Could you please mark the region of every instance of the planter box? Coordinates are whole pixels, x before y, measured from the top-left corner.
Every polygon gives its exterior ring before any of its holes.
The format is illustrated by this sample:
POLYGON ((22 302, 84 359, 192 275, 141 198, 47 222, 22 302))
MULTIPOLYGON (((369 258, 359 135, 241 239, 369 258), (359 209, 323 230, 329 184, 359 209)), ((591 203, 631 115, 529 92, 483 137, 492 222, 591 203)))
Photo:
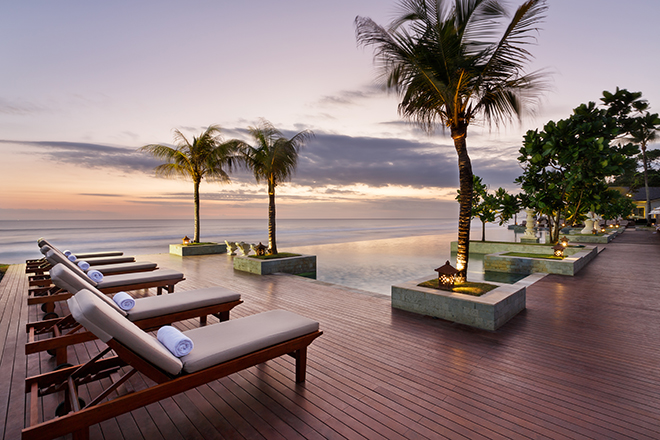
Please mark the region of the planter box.
MULTIPOLYGON (((510 252, 533 253, 537 253, 547 255, 553 255, 552 245, 540 244, 535 244, 507 242, 470 241, 470 253, 481 254, 490 254, 500 252, 510 252)), ((571 246, 569 242, 569 246, 564 251, 567 256, 573 255, 585 249, 585 246, 571 246)), ((457 242, 451 242, 451 253, 457 253, 457 242)))
POLYGON ((566 275, 572 276, 579 272, 587 263, 597 256, 598 252, 597 247, 586 247, 578 252, 561 260, 519 257, 502 255, 507 252, 502 252, 486 255, 484 258, 484 270, 489 271, 526 274, 537 273, 548 273, 566 275))
POLYGON ((546 275, 535 274, 527 277, 514 284, 502 284, 495 289, 479 297, 417 286, 421 282, 428 279, 413 281, 392 287, 392 307, 415 313, 439 318, 494 332, 526 307, 526 287, 546 275))
POLYGON ((302 274, 312 272, 316 272, 316 255, 301 255, 299 256, 289 257, 266 260, 259 259, 246 256, 240 256, 234 257, 233 264, 235 270, 238 270, 263 275, 277 273, 302 274))
POLYGON ((226 244, 212 243, 214 244, 196 245, 170 244, 169 249, 170 254, 182 256, 204 255, 226 253, 226 244))

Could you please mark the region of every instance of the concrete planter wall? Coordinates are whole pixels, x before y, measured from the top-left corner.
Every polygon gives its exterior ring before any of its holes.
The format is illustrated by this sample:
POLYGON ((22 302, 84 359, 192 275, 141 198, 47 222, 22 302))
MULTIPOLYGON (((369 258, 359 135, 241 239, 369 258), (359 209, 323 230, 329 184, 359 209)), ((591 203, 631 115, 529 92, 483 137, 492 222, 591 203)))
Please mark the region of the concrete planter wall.
POLYGON ((196 245, 170 244, 169 248, 169 252, 176 255, 183 256, 204 255, 226 253, 226 244, 212 243, 214 244, 196 245))
POLYGON ((392 287, 392 307, 423 315, 431 316, 491 331, 498 329, 526 307, 526 287, 546 275, 534 274, 514 284, 503 284, 499 287, 479 297, 417 286, 421 282, 428 279, 413 281, 392 287))
POLYGON ((587 263, 597 256, 597 247, 586 247, 573 255, 560 260, 537 258, 529 258, 501 255, 507 252, 500 252, 484 256, 484 270, 489 271, 526 274, 537 273, 548 273, 566 275, 572 276, 579 272, 587 263))
POLYGON ((240 256, 234 257, 233 264, 235 268, 233 269, 262 275, 277 273, 302 274, 316 271, 316 255, 302 255, 298 256, 266 260, 254 258, 247 256, 240 256))
POLYGON ((573 242, 584 243, 598 243, 605 244, 611 242, 617 236, 625 231, 625 228, 621 227, 616 229, 608 229, 604 235, 576 235, 567 235, 568 239, 573 242))
MULTIPOLYGON (((499 242, 492 242, 470 241, 470 253, 481 254, 488 254, 500 252, 510 252, 533 253, 548 255, 553 255, 552 246, 543 244, 540 245, 534 244, 499 242)), ((573 247, 569 245, 565 250, 565 255, 572 255, 582 251, 585 247, 573 247)), ((456 253, 457 251, 457 242, 451 242, 451 252, 456 253)))

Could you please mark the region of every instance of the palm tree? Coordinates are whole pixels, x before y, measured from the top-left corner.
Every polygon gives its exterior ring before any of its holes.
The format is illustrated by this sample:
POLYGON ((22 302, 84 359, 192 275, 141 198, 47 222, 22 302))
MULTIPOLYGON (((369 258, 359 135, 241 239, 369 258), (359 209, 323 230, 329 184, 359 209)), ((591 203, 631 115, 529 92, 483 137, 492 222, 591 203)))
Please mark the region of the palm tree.
POLYGON ((660 117, 656 114, 651 114, 647 111, 643 115, 633 119, 633 127, 630 132, 630 140, 639 145, 640 145, 643 165, 644 180, 646 195, 645 213, 647 219, 649 219, 651 210, 650 203, 648 177, 648 168, 647 147, 648 143, 653 142, 657 139, 657 131, 660 130, 660 117))
POLYGON ((236 151, 240 141, 235 140, 223 141, 220 135, 221 128, 217 125, 211 125, 198 137, 194 137, 190 142, 178 129, 174 129, 174 137, 176 148, 159 144, 150 144, 142 147, 138 150, 147 152, 159 159, 167 161, 155 168, 156 174, 166 177, 179 177, 192 180, 194 185, 194 235, 193 242, 199 243, 200 231, 200 222, 199 213, 200 209, 199 190, 200 184, 203 179, 223 183, 231 182, 226 171, 231 171, 237 159, 236 151))
POLYGON ((314 135, 312 131, 305 130, 288 139, 268 121, 262 120, 258 127, 249 127, 249 131, 255 142, 255 147, 243 143, 242 148, 243 162, 253 172, 257 183, 266 181, 267 185, 269 200, 268 216, 269 254, 277 254, 275 216, 276 218, 275 203, 275 188, 281 183, 289 180, 296 168, 300 149, 314 135))
POLYGON ((401 0, 401 14, 387 30, 370 19, 358 16, 355 21, 357 42, 363 46, 374 46, 376 63, 380 67, 386 87, 400 94, 399 114, 417 123, 430 132, 438 125, 450 131, 458 157, 461 195, 459 217, 457 267, 460 271, 459 278, 465 281, 468 257, 473 176, 466 140, 468 126, 480 115, 488 123, 499 124, 521 116, 523 109, 534 100, 544 88, 542 72, 523 74, 524 63, 532 57, 525 47, 531 42, 546 9, 544 0, 528 0, 520 6, 509 20, 507 11, 499 0, 456 0, 451 4, 445 0, 401 0))

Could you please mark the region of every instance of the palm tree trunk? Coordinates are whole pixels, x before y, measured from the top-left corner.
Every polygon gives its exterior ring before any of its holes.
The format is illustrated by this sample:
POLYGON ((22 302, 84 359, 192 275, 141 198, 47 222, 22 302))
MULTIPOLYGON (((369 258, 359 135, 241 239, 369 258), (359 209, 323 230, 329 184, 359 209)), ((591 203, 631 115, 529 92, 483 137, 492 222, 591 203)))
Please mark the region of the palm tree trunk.
POLYGON ((193 243, 200 243, 200 221, 199 217, 200 213, 200 208, 199 189, 201 181, 195 180, 194 183, 194 234, 193 243))
POLYGON ((459 272, 457 276, 457 281, 462 282, 466 282, 467 274, 470 234, 470 226, 472 202, 473 184, 473 175, 471 167, 471 162, 467 152, 466 139, 466 135, 467 127, 452 128, 451 132, 455 147, 458 154, 459 178, 460 183, 458 239, 457 259, 456 262, 459 272))
POLYGON ((485 223, 486 222, 482 221, 482 236, 481 241, 484 242, 485 242, 485 223))
POLYGON ((648 221, 650 218, 649 212, 651 211, 650 202, 648 183, 648 167, 646 151, 646 144, 642 143, 641 147, 642 151, 643 163, 644 176, 645 190, 646 203, 645 208, 645 217, 648 221))
POLYGON ((276 228, 275 219, 276 215, 275 204, 275 185, 269 181, 268 186, 269 204, 268 213, 268 217, 269 225, 268 223, 269 245, 269 252, 272 254, 278 254, 276 243, 276 228))

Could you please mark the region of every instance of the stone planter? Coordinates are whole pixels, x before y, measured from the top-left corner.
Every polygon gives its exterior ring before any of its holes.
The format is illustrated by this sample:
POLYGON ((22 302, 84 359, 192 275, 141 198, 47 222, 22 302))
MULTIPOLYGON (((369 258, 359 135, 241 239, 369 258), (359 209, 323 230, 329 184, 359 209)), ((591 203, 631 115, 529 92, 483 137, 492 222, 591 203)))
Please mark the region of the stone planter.
POLYGON ((535 274, 527 277, 514 284, 502 284, 495 289, 479 297, 429 288, 421 287, 416 285, 428 279, 413 281, 392 287, 392 307, 415 313, 439 318, 494 332, 526 307, 526 287, 546 275, 535 274))
POLYGON ((579 272, 587 263, 597 256, 598 252, 597 247, 586 247, 578 252, 561 260, 538 258, 531 258, 501 255, 508 252, 502 252, 486 255, 484 258, 484 270, 489 271, 513 273, 525 274, 538 273, 546 273, 566 275, 572 276, 579 272))
MULTIPOLYGON (((470 241, 470 253, 479 254, 488 254, 500 252, 510 252, 537 253, 547 255, 553 255, 552 245, 540 244, 532 244, 508 242, 470 241)), ((584 250, 584 246, 576 246, 570 245, 570 237, 569 240, 569 246, 564 251, 565 255, 570 256, 575 254, 584 250)), ((455 241, 450 244, 451 253, 457 253, 458 242, 455 241)))
POLYGON ((212 244, 196 245, 170 244, 169 249, 170 254, 182 256, 207 255, 212 254, 217 254, 226 253, 226 244, 213 243, 212 244))
POLYGON ((245 256, 236 256, 233 261, 234 269, 237 270, 263 275, 277 273, 301 274, 313 272, 316 272, 316 255, 301 255, 290 257, 264 260, 245 256))

